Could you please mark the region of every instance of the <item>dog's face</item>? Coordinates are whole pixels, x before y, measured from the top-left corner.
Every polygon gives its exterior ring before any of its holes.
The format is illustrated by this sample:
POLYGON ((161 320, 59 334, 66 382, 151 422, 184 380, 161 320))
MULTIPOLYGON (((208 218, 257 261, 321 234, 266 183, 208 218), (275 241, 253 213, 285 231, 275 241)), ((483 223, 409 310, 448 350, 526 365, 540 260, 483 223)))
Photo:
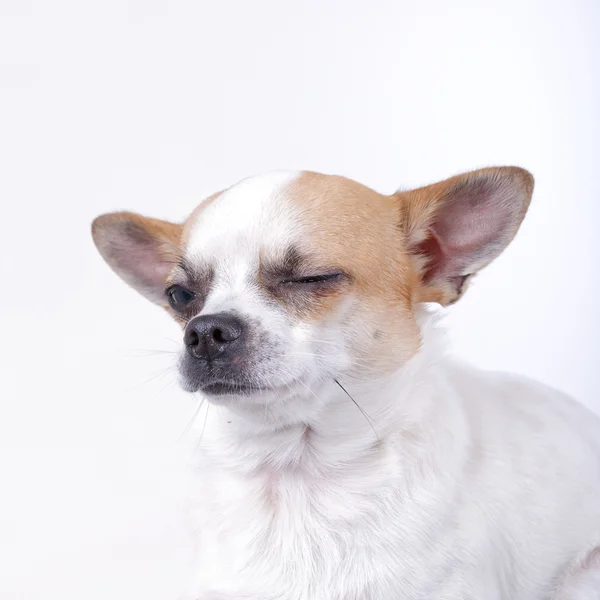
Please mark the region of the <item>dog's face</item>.
POLYGON ((517 168, 482 169, 422 189, 385 196, 345 178, 306 172, 274 174, 248 179, 203 201, 181 226, 128 213, 103 214, 92 225, 97 248, 111 267, 127 282, 151 300, 167 308, 184 329, 183 348, 179 365, 182 384, 189 391, 202 391, 211 401, 249 409, 260 405, 286 402, 298 417, 316 403, 318 387, 335 379, 367 381, 396 372, 419 349, 420 339, 413 308, 420 302, 452 303, 464 292, 468 278, 496 257, 513 238, 526 211, 534 184, 529 173, 517 168))

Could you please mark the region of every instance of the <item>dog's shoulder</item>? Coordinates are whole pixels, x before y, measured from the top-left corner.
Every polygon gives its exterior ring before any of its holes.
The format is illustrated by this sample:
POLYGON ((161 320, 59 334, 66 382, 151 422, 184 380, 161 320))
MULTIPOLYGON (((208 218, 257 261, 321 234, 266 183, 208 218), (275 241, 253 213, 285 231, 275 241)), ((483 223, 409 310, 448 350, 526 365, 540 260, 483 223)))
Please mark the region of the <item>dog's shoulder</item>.
POLYGON ((469 413, 477 414, 488 413, 501 422, 508 418, 514 426, 519 423, 533 427, 550 427, 554 426, 564 429, 575 428, 580 436, 588 431, 598 436, 600 429, 600 417, 570 395, 534 379, 514 373, 482 370, 452 361, 447 368, 447 375, 463 401, 464 408, 469 413))
POLYGON ((451 374, 454 386, 459 392, 472 446, 471 453, 475 458, 479 452, 482 469, 481 476, 496 486, 500 481, 507 487, 514 486, 519 496, 525 487, 539 497, 537 506, 549 502, 548 491, 552 491, 553 502, 567 506, 574 506, 586 489, 596 497, 595 504, 599 506, 600 490, 600 418, 585 406, 564 393, 542 383, 519 375, 458 367, 451 374))

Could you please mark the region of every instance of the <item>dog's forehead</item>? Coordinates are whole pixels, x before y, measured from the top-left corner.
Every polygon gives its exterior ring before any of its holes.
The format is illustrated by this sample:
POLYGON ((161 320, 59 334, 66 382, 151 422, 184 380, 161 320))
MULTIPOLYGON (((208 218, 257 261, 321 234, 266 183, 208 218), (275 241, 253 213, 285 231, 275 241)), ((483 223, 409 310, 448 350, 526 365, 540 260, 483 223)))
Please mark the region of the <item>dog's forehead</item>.
POLYGON ((294 182, 301 174, 297 172, 275 172, 243 180, 226 190, 207 199, 192 214, 186 222, 184 240, 186 256, 190 259, 204 260, 222 255, 228 250, 234 250, 250 252, 266 247, 280 247, 288 244, 295 228, 295 205, 291 198, 294 182))

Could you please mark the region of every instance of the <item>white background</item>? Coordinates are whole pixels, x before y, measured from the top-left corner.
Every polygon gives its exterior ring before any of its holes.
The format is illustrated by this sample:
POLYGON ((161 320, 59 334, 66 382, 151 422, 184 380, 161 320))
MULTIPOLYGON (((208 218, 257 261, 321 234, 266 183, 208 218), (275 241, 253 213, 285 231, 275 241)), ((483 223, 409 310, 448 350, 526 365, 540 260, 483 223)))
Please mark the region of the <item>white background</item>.
POLYGON ((181 332, 165 315, 124 286, 95 253, 89 233, 90 220, 103 211, 128 209, 180 220, 206 195, 249 175, 280 168, 309 169, 345 174, 384 192, 431 182, 464 170, 492 164, 519 164, 533 171, 538 182, 531 210, 514 245, 480 277, 447 319, 459 354, 482 366, 523 372, 566 390, 600 411, 600 334, 599 303, 600 141, 600 5, 597 0, 431 1, 216 1, 142 0, 130 1, 0 0, 0 195, 2 222, 0 240, 0 595, 1 599, 172 600, 185 577, 191 547, 183 512, 187 481, 183 458, 196 442, 193 433, 180 438, 195 410, 195 401, 176 389, 171 354, 152 354, 156 350, 177 351, 181 332))

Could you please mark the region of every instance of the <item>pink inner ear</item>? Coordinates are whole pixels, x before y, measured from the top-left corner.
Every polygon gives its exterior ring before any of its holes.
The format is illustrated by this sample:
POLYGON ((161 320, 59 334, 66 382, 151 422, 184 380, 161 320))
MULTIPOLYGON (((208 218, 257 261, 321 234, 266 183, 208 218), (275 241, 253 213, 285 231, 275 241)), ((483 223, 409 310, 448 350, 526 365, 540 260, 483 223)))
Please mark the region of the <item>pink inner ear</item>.
POLYGON ((520 189, 511 178, 485 176, 472 180, 460 181, 445 195, 430 227, 430 237, 419 245, 419 251, 429 258, 425 280, 449 279, 471 274, 484 266, 499 255, 514 234, 519 224, 523 208, 522 194, 520 189))
POLYGON ((112 232, 111 239, 108 250, 109 260, 113 266, 128 283, 154 299, 162 298, 166 279, 172 267, 172 263, 165 254, 162 241, 136 223, 125 221, 120 223, 118 229, 112 232))

